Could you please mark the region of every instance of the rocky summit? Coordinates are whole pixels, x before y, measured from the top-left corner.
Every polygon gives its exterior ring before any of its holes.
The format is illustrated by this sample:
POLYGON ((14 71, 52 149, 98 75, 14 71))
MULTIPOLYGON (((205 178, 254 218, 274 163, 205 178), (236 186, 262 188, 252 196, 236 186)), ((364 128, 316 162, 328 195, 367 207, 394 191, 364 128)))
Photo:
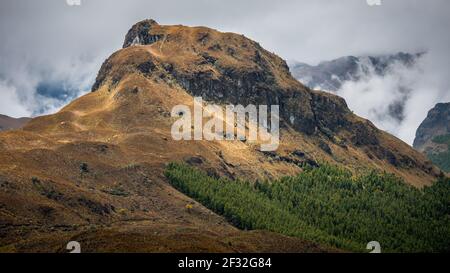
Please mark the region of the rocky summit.
POLYGON ((220 32, 206 27, 164 26, 152 20, 145 20, 133 26, 126 36, 123 48, 110 56, 102 65, 91 93, 76 99, 56 114, 33 119, 21 130, 2 132, 0 136, 0 244, 5 251, 63 251, 60 243, 76 239, 83 242, 85 251, 220 252, 284 251, 291 252, 337 251, 317 244, 264 231, 241 231, 229 224, 226 220, 173 188, 164 176, 164 170, 168 163, 182 161, 201 169, 212 177, 242 178, 253 181, 298 174, 308 165, 312 167, 327 163, 353 170, 378 170, 395 174, 409 184, 419 188, 433 183, 441 172, 424 155, 391 135, 376 128, 372 123, 353 114, 343 99, 333 94, 312 90, 298 82, 291 74, 285 61, 261 47, 258 43, 238 34, 220 32), (202 97, 206 102, 220 105, 233 104, 280 105, 280 146, 276 152, 261 152, 254 143, 243 141, 173 141, 170 130, 174 120, 170 110, 176 105, 192 106, 193 97, 202 97), (190 213, 186 213, 186 204, 194 204, 189 207, 190 213))

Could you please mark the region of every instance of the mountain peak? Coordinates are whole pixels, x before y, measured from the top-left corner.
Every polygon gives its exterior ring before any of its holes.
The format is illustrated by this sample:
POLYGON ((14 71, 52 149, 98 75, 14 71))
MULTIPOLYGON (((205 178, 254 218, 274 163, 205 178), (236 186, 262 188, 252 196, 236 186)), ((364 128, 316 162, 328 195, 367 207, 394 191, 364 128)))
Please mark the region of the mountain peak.
MULTIPOLYGON (((288 157, 297 149, 313 150, 315 155, 310 155, 308 159, 332 162, 342 165, 340 158, 347 158, 345 165, 365 167, 376 167, 383 163, 383 168, 404 177, 407 181, 418 186, 430 183, 438 173, 423 156, 406 144, 379 130, 371 123, 352 114, 344 99, 333 94, 309 89, 292 76, 286 63, 283 59, 261 47, 258 43, 239 34, 222 32, 206 27, 192 27, 177 25, 172 26, 160 25, 153 21, 143 21, 133 26, 127 35, 124 49, 117 51, 108 58, 102 66, 92 89, 94 95, 105 99, 103 104, 114 110, 106 115, 120 116, 116 120, 115 129, 126 130, 131 127, 140 128, 155 125, 143 117, 159 118, 165 122, 169 121, 163 113, 169 113, 174 105, 190 105, 189 99, 200 96, 207 103, 239 105, 280 105, 281 145, 277 155, 279 158, 288 157), (422 177, 408 175, 411 168, 420 170, 422 177), (149 110, 148 101, 161 110, 155 112, 149 110), (132 116, 132 122, 126 118, 132 116), (300 142, 305 144, 298 148, 300 142), (293 141, 286 139, 298 139, 293 141)), ((260 175, 253 167, 260 163, 256 161, 246 166, 241 163, 238 171, 260 175)), ((260 154, 250 144, 247 148, 248 157, 257 158, 260 154)), ((73 103, 68 109, 79 111, 77 103, 73 103)), ((291 163, 290 170, 298 170, 298 166, 291 163)), ((157 125, 161 129, 168 129, 170 125, 157 125)), ((98 104, 93 107, 97 113, 98 104)), ((230 157, 236 156, 230 152, 230 157)))
POLYGON ((153 43, 160 39, 158 35, 151 35, 150 32, 152 27, 160 25, 154 20, 152 19, 148 19, 141 21, 132 26, 132 27, 128 32, 126 36, 124 41, 123 48, 126 48, 133 45, 145 45, 153 43))

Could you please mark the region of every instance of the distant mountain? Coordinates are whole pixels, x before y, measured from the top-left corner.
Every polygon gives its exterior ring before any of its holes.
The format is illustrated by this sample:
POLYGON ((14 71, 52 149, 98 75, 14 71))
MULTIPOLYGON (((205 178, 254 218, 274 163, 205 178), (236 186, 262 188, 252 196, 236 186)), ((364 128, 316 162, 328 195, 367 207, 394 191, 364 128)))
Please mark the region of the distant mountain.
POLYGON ((450 173, 450 103, 439 103, 431 110, 430 110, 426 119, 422 123, 418 129, 416 134, 416 138, 414 142, 414 148, 427 154, 430 159, 443 170, 450 173))
MULTIPOLYGON (((291 66, 291 70, 294 77, 307 86, 313 89, 326 91, 340 95, 349 100, 346 96, 344 88, 346 83, 357 83, 368 82, 376 77, 383 78, 387 76, 391 77, 402 71, 407 71, 413 68, 417 61, 424 53, 412 54, 400 52, 396 54, 373 56, 362 56, 358 57, 352 56, 348 56, 329 61, 325 61, 315 66, 303 63, 296 63, 291 66)), ((392 95, 390 100, 386 100, 387 107, 383 110, 376 106, 372 110, 376 117, 371 117, 381 120, 387 120, 391 119, 401 123, 406 116, 404 110, 405 104, 412 90, 407 81, 403 82, 403 75, 400 73, 391 88, 392 95)))
POLYGON ((344 82, 349 81, 358 81, 364 76, 372 74, 383 76, 388 72, 390 67, 395 64, 400 64, 406 66, 411 66, 425 53, 412 54, 400 52, 396 54, 373 56, 362 56, 358 57, 352 56, 348 56, 329 61, 325 61, 315 66, 304 63, 295 63, 291 65, 291 71, 294 77, 310 88, 334 92, 339 90, 344 82))
POLYGON ((13 118, 5 115, 1 115, 0 113, 0 131, 8 130, 13 129, 17 129, 22 127, 30 120, 32 119, 28 118, 13 118))

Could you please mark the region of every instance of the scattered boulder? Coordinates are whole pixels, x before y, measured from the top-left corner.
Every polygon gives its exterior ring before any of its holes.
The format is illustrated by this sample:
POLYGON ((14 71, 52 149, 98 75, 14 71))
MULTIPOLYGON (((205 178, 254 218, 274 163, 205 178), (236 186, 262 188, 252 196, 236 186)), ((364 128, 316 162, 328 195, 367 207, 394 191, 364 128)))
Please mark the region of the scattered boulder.
POLYGON ((186 163, 190 165, 202 165, 205 161, 203 157, 201 156, 192 156, 194 157, 190 157, 185 160, 186 163))
POLYGON ((332 151, 330 147, 326 142, 322 141, 319 142, 319 147, 328 154, 332 155, 332 151))

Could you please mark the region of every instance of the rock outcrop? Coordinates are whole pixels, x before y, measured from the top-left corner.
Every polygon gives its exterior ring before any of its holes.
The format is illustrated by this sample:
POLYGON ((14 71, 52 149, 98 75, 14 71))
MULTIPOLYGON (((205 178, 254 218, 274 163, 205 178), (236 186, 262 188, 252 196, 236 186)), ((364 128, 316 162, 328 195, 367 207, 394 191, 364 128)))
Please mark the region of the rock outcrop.
POLYGON ((420 151, 425 152, 434 145, 430 142, 432 142, 433 138, 442 135, 450 134, 450 103, 438 103, 434 108, 430 110, 425 120, 421 124, 417 130, 416 135, 413 146, 420 151))
POLYGON ((136 24, 131 28, 127 34, 124 42, 123 47, 124 48, 135 45, 149 45, 156 42, 161 39, 161 35, 156 34, 152 35, 149 34, 153 26, 158 26, 157 22, 153 20, 146 20, 140 22, 136 24))
POLYGON ((429 112, 427 116, 418 129, 416 133, 416 137, 414 141, 414 148, 424 153, 438 166, 444 171, 450 172, 450 103, 439 103, 431 110, 429 112))

